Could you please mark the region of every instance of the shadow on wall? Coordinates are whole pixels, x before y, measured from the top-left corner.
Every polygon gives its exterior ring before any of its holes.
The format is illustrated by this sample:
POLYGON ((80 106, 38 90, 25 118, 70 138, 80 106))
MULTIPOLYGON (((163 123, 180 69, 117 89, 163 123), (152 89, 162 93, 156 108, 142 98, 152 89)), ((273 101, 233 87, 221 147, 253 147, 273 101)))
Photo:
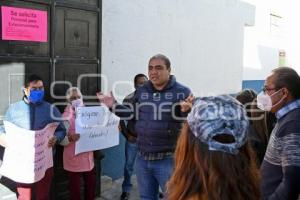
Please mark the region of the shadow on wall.
POLYGON ((261 92, 262 88, 264 84, 264 80, 270 73, 273 69, 279 66, 279 49, 260 45, 257 45, 257 57, 253 57, 251 62, 253 66, 246 66, 244 69, 244 78, 247 79, 243 81, 242 86, 243 89, 247 89, 246 88, 255 90, 257 93, 261 92))
POLYGON ((125 162, 125 140, 124 136, 120 133, 120 137, 119 135, 120 140, 120 144, 117 146, 102 150, 102 152, 105 156, 103 160, 101 161, 102 169, 102 175, 105 175, 110 177, 114 180, 118 179, 122 177, 123 177, 124 166, 125 162))
POLYGON ((257 45, 256 50, 257 48, 256 52, 251 53, 255 53, 245 57, 249 57, 245 59, 244 73, 244 80, 264 80, 270 73, 273 69, 279 66, 279 49, 260 45, 257 45))
POLYGON ((267 47, 267 46, 258 45, 257 47, 258 49, 258 54, 259 58, 262 68, 263 72, 267 73, 262 75, 267 75, 271 72, 270 71, 279 66, 279 52, 280 50, 276 48, 267 47))

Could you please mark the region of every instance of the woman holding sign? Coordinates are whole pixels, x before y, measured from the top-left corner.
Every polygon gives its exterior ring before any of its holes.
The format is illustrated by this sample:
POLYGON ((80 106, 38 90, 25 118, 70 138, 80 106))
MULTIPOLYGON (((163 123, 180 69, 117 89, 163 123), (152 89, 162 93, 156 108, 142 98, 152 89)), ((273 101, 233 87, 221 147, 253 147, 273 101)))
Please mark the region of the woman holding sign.
POLYGON ((94 163, 93 152, 86 152, 75 155, 75 142, 79 140, 80 135, 75 132, 75 120, 76 108, 80 106, 84 106, 80 90, 76 87, 72 87, 67 90, 66 97, 68 104, 64 111, 63 115, 64 119, 66 119, 68 123, 67 131, 67 135, 61 143, 64 147, 63 160, 64 169, 68 172, 69 180, 70 200, 80 200, 80 179, 82 175, 84 182, 85 187, 85 191, 84 200, 93 200, 95 196, 95 187, 96 183, 94 167, 94 163))

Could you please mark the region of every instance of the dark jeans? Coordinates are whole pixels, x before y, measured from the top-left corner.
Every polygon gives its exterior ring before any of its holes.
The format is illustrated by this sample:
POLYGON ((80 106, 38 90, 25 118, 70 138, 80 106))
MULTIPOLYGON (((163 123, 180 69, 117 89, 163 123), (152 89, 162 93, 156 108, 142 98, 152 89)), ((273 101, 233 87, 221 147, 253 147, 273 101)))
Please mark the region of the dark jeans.
POLYGON ((125 158, 124 175, 124 180, 122 184, 122 191, 125 192, 130 193, 132 187, 131 178, 132 175, 134 170, 135 163, 137 152, 137 145, 136 143, 132 143, 128 141, 126 141, 125 152, 125 158))

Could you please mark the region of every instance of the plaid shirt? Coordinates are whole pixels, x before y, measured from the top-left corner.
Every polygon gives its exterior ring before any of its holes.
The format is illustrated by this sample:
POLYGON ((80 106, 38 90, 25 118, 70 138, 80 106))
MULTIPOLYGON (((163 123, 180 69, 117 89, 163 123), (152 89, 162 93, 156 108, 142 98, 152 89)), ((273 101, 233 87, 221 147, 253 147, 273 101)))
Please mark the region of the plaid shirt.
POLYGON ((145 160, 152 161, 157 160, 161 160, 166 158, 173 157, 174 153, 173 152, 169 152, 153 153, 144 153, 139 151, 139 156, 140 156, 145 160))
POLYGON ((277 119, 279 120, 280 119, 284 116, 291 111, 296 109, 299 108, 300 108, 300 99, 294 101, 290 103, 289 103, 276 112, 276 114, 275 114, 277 119))

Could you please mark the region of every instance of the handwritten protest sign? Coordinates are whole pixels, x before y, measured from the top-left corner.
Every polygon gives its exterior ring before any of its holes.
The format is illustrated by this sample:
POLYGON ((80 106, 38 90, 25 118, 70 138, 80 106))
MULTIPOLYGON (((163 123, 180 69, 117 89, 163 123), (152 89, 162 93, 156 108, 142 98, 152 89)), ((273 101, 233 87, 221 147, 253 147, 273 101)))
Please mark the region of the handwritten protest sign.
POLYGON ((19 127, 9 122, 4 121, 4 123, 6 134, 5 140, 7 145, 6 146, 2 164, 0 168, 0 174, 9 178, 19 183, 35 183, 43 178, 47 169, 53 166, 52 148, 47 147, 48 141, 53 135, 59 123, 52 123, 47 125, 44 129, 36 131, 27 130, 19 127))
POLYGON ((119 131, 118 127, 120 119, 114 114, 109 111, 107 107, 103 106, 94 106, 92 107, 78 107, 76 110, 76 115, 75 126, 76 132, 80 134, 80 139, 76 142, 75 147, 75 154, 102 149, 108 148, 119 144, 119 131))

